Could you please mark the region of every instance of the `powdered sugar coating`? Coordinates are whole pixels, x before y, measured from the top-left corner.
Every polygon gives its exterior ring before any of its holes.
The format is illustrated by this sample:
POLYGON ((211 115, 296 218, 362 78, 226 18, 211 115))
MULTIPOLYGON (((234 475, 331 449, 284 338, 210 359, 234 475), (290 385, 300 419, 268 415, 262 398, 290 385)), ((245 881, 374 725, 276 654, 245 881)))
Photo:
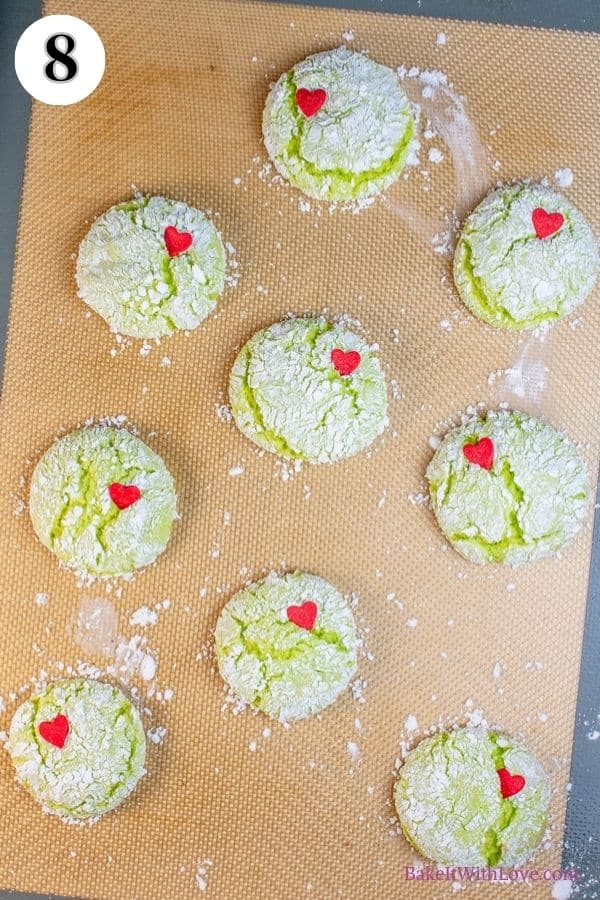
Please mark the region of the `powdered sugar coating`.
POLYGON ((341 594, 330 584, 318 576, 298 572, 281 576, 273 574, 239 592, 222 610, 215 631, 216 651, 221 676, 242 700, 272 717, 285 722, 306 717, 320 711, 333 702, 349 682, 356 669, 358 641, 352 612, 341 594), (312 630, 300 627, 288 619, 287 610, 289 606, 299 606, 310 600, 317 604, 318 612, 312 630))
POLYGON ((528 859, 538 846, 545 831, 550 795, 549 781, 539 762, 520 744, 500 734, 481 728, 468 727, 436 734, 423 740, 409 754, 400 770, 395 787, 394 798, 403 833, 418 852, 440 865, 516 866, 528 859), (519 792, 508 798, 502 798, 497 770, 502 768, 525 777, 525 785, 519 792))
POLYGON ((317 199, 342 200, 363 198, 379 193, 396 180, 403 168, 414 128, 409 102, 394 71, 344 47, 310 56, 280 77, 268 96, 263 117, 263 132, 266 148, 279 173, 306 194, 317 199), (326 90, 327 100, 317 113, 310 117, 303 115, 296 102, 296 90, 326 90))
POLYGON ((543 185, 518 184, 494 191, 479 204, 466 220, 457 245, 454 260, 454 280, 462 299, 474 314, 490 324, 509 329, 527 329, 562 319, 583 301, 595 285, 599 266, 597 241, 583 215, 561 194, 543 185), (537 236, 532 220, 532 213, 537 208, 564 215, 564 225, 555 233, 542 239, 537 236))
POLYGON ((385 381, 378 359, 363 339, 343 326, 316 319, 291 319, 271 326, 254 335, 238 355, 231 372, 229 392, 232 414, 240 430, 260 446, 283 457, 319 463, 331 462, 354 455, 368 446, 383 431, 387 421, 387 397, 385 381), (360 352, 360 364, 351 375, 340 375, 332 363, 331 352, 335 349, 360 352))
POLYGON ((137 711, 118 688, 107 683, 83 679, 70 679, 54 683, 22 704, 14 714, 6 747, 15 766, 17 778, 47 812, 73 819, 85 819, 98 816, 116 807, 129 795, 145 772, 144 766, 146 742, 143 727, 137 711), (62 749, 47 742, 39 734, 40 723, 51 721, 58 715, 66 716, 70 727, 62 749))
POLYGON ((31 520, 37 536, 63 563, 81 573, 100 576, 123 575, 150 564, 166 547, 176 513, 176 497, 173 480, 162 459, 139 439, 124 429, 105 426, 95 426, 71 433, 55 442, 38 462, 32 477, 29 501, 31 520), (111 499, 108 488, 114 482, 139 487, 141 498, 125 509, 119 509, 111 499))
POLYGON ((107 321, 114 331, 137 338, 157 338, 181 329, 194 329, 214 308, 225 284, 226 262, 225 251, 218 231, 202 212, 183 203, 156 196, 139 197, 111 208, 94 222, 80 246, 76 273, 80 296, 107 321), (192 235, 192 244, 186 251, 171 257, 167 251, 164 234, 168 225, 192 235))
POLYGON ((469 560, 479 563, 498 562, 515 565, 553 555, 563 548, 580 529, 589 505, 589 486, 585 465, 569 439, 549 425, 517 411, 490 411, 485 419, 474 418, 447 434, 426 470, 432 504, 441 529, 456 549, 469 560), (490 470, 469 462, 463 452, 464 444, 478 442, 483 436, 492 440, 494 447, 494 461, 490 470))

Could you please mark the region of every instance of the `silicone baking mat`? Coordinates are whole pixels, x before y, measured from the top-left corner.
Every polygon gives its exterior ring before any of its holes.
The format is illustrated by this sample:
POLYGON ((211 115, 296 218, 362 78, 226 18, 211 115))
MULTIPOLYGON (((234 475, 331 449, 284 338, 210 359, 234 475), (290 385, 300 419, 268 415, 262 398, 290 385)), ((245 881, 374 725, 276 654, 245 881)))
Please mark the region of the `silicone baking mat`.
MULTIPOLYGON (((3 611, 0 645, 1 727, 6 730, 15 707, 40 681, 78 670, 117 678, 145 711, 149 773, 127 804, 90 827, 71 827, 43 814, 12 779, 10 761, 0 754, 0 885, 93 898, 217 897, 222 898, 394 898, 415 896, 404 867, 418 862, 397 829, 391 801, 394 768, 402 750, 439 722, 484 718, 527 740, 554 780, 551 829, 535 865, 559 867, 590 548, 591 522, 563 557, 515 570, 470 566, 446 546, 426 506, 423 475, 437 437, 470 405, 507 403, 544 415, 580 443, 594 479, 600 439, 597 292, 575 316, 543 338, 508 335, 482 325, 465 312, 450 285, 452 226, 499 179, 545 176, 563 186, 599 232, 600 200, 596 172, 599 100, 597 39, 584 35, 248 2, 48 2, 44 11, 77 14, 99 31, 108 54, 104 81, 89 99, 71 108, 33 106, 19 231, 1 414, 0 577, 3 611), (291 467, 256 452, 228 420, 225 384, 237 349, 253 332, 288 313, 349 315, 378 346, 390 383, 391 427, 372 452, 334 467, 291 467), (269 82, 305 55, 345 43, 401 70, 408 93, 420 107, 421 144, 405 177, 368 208, 332 208, 306 200, 274 178, 261 145, 260 118, 269 82), (166 554, 149 570, 120 585, 81 584, 35 541, 24 504, 33 463, 59 433, 103 416, 122 417, 165 458, 178 484, 181 516, 166 554), (316 572, 358 599, 355 610, 365 642, 354 687, 320 717, 285 728, 229 703, 211 656, 211 634, 223 603, 249 578, 293 567, 316 572), (131 195, 133 188, 183 199, 210 212, 231 249, 231 284, 213 316, 194 332, 151 343, 120 341, 75 297, 74 256, 89 223, 108 206, 131 195)), ((452 884, 419 885, 423 898, 452 894, 452 884)), ((523 896, 549 896, 548 884, 521 886, 523 896)))

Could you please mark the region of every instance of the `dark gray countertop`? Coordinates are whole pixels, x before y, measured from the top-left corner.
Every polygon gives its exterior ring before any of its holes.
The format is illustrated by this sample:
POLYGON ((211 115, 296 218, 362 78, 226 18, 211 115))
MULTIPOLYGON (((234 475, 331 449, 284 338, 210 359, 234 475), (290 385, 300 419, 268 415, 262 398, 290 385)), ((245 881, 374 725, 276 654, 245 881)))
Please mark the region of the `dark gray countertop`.
MULTIPOLYGON (((600 705, 600 667, 597 660, 600 647, 600 517, 596 516, 577 709, 571 773, 572 786, 567 815, 562 868, 577 867, 584 876, 576 897, 583 899, 600 896, 600 741, 589 741, 588 732, 598 728, 598 712, 600 705)), ((0 192, 0 364, 1 368, 8 313, 13 258, 30 107, 30 100, 16 79, 13 64, 14 47, 22 31, 41 14, 40 0, 0 0, 0 192)), ((600 0, 334 0, 302 0, 308 4, 396 13, 600 32, 600 0)), ((0 889, 0 898, 52 900, 48 895, 18 894, 4 891, 0 889)))

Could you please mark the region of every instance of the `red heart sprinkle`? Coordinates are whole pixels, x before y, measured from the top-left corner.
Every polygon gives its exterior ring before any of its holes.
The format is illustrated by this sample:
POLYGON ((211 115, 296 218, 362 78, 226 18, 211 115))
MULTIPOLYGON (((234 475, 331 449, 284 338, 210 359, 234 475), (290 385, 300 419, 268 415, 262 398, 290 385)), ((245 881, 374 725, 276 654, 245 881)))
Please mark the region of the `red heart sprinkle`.
POLYGON ((507 798, 520 792, 525 787, 525 778, 519 774, 513 775, 506 768, 502 768, 497 771, 500 783, 500 790, 503 798, 507 798))
POLYGON ((357 368, 360 364, 361 360, 361 354, 357 351, 350 351, 346 352, 340 349, 336 348, 331 351, 331 360, 335 368, 341 376, 351 375, 357 368))
POLYGON ((294 605, 287 607, 287 617, 289 621, 301 628, 311 631, 314 625, 318 612, 318 608, 315 602, 309 600, 298 606, 294 605))
POLYGON ((463 446, 463 453, 467 460, 471 463, 479 466, 487 470, 491 470, 494 459, 494 445, 491 439, 487 437, 483 437, 477 443, 468 443, 463 446))
POLYGON ((140 499, 141 495, 140 489, 134 485, 126 485, 119 483, 111 483, 108 488, 110 498, 117 507, 122 510, 127 508, 132 505, 140 499))
POLYGON ((542 239, 551 235, 560 230, 564 222, 564 217, 562 213, 558 212, 550 213, 542 208, 535 208, 532 213, 532 221, 537 237, 542 239))
POLYGON ((188 250, 192 244, 193 238, 191 233, 178 231, 176 227, 169 225, 164 232, 164 240, 169 257, 174 257, 188 250))
POLYGON ((296 92, 295 97, 297 105, 303 114, 307 117, 311 117, 316 114, 326 101, 327 97, 326 91, 322 88, 318 88, 314 90, 310 90, 305 88, 299 88, 296 92))
POLYGON ((69 730, 69 722, 66 716, 59 714, 53 720, 41 722, 38 727, 39 733, 44 740, 52 745, 62 749, 65 743, 69 730))

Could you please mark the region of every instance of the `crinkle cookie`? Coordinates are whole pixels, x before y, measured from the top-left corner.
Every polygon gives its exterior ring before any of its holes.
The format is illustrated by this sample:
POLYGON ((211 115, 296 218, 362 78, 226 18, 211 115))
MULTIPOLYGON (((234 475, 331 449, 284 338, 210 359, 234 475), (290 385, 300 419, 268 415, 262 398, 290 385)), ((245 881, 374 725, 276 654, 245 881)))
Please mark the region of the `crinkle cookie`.
POLYGON ((356 669, 358 640, 353 615, 342 595, 329 583, 318 576, 298 572, 281 576, 274 574, 242 590, 223 607, 215 629, 216 652, 221 675, 237 696, 250 705, 283 722, 300 719, 319 712, 334 701, 349 682, 356 669))
POLYGON ((580 529, 588 508, 589 488, 586 467, 569 439, 549 425, 517 411, 490 411, 485 419, 473 418, 447 435, 431 460, 426 473, 433 508, 441 529, 456 549, 466 558, 477 563, 497 562, 516 565, 558 553, 580 529))
POLYGON ((379 362, 366 342, 343 326, 329 323, 322 319, 292 319, 271 326, 255 334, 241 350, 231 372, 229 390, 232 412, 238 428, 259 446, 286 458, 319 463, 331 462, 352 456, 370 445, 387 424, 387 397, 385 381, 379 362))
POLYGON ((562 194, 542 185, 517 184, 496 190, 483 200, 469 216, 464 224, 454 255, 454 281, 463 301, 477 317, 490 324, 509 329, 528 329, 561 319, 582 303, 595 284, 599 265, 597 241, 582 214, 562 194))
POLYGON ((316 199, 343 200, 362 198, 378 194, 396 180, 403 168, 414 131, 414 125, 409 102, 394 71, 344 47, 310 56, 280 77, 269 93, 263 116, 263 134, 267 151, 281 175, 306 194, 316 199))
POLYGON ((108 683, 83 679, 68 679, 54 683, 21 705, 14 714, 6 746, 15 767, 17 778, 47 812, 73 819, 86 819, 96 817, 116 807, 129 795, 145 772, 144 768, 146 745, 143 727, 137 711, 119 689, 108 683))
POLYGON ((518 866, 536 851, 545 831, 550 797, 549 780, 539 762, 517 742, 496 732, 470 727, 436 734, 423 740, 410 752, 400 770, 395 787, 395 803, 404 836, 420 854, 442 866, 518 866))
POLYGON ((176 513, 176 497, 173 480, 162 459, 139 439, 124 429, 105 426, 95 426, 73 432, 55 442, 38 462, 32 477, 29 500, 30 517, 35 531, 41 542, 57 556, 62 563, 79 572, 95 576, 111 576, 128 574, 153 562, 166 547, 176 513))
POLYGON ((95 221, 80 246, 76 274, 80 297, 106 320, 113 331, 137 338, 157 338, 182 329, 194 329, 213 310, 224 287, 226 270, 226 256, 219 232, 202 212, 185 204, 160 197, 139 197, 112 207, 95 221))

